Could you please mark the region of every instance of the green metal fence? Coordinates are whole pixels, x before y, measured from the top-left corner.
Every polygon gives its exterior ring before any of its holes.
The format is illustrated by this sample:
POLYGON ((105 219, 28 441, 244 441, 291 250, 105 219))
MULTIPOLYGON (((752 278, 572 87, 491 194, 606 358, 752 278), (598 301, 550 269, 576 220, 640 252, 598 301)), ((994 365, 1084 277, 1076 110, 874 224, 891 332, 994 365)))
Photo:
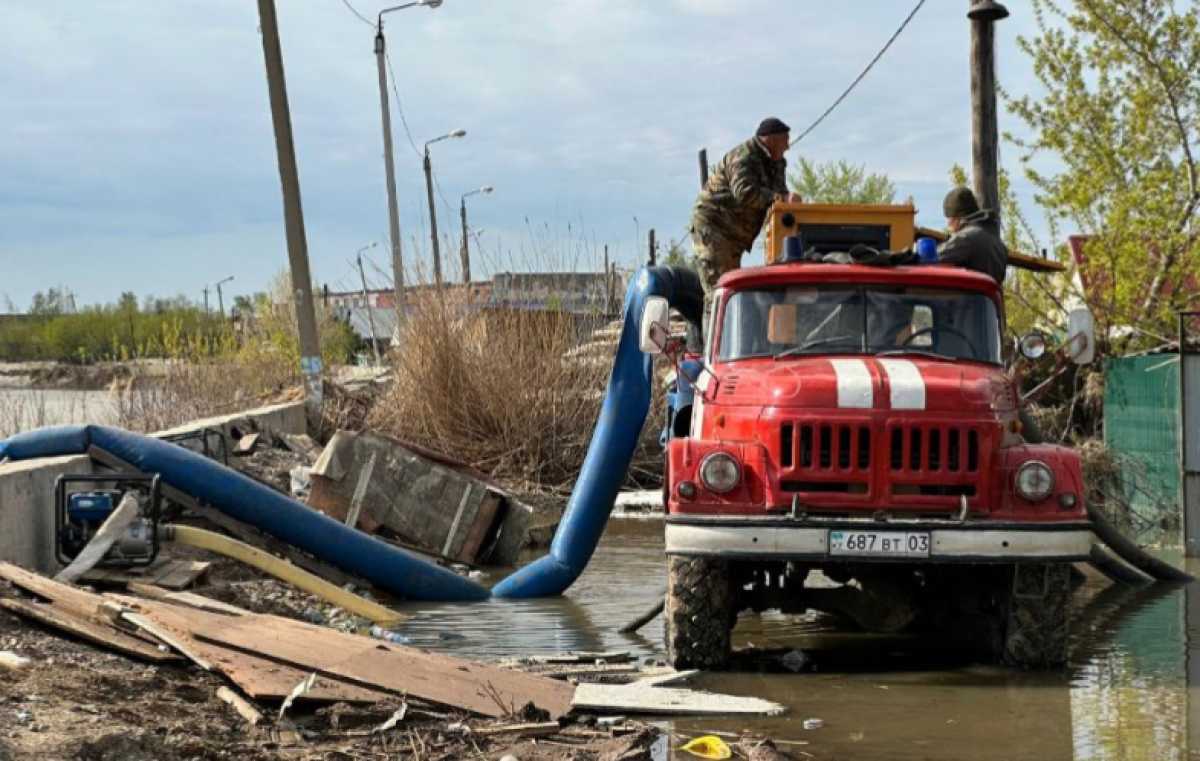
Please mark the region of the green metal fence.
POLYGON ((1134 510, 1143 515, 1168 511, 1173 516, 1178 516, 1180 496, 1180 460, 1178 427, 1179 393, 1179 371, 1176 354, 1155 355, 1107 360, 1105 374, 1104 436, 1106 445, 1118 455, 1136 460, 1144 471, 1146 485, 1150 491, 1161 496, 1167 504, 1153 504, 1146 494, 1130 489, 1127 495, 1134 510))

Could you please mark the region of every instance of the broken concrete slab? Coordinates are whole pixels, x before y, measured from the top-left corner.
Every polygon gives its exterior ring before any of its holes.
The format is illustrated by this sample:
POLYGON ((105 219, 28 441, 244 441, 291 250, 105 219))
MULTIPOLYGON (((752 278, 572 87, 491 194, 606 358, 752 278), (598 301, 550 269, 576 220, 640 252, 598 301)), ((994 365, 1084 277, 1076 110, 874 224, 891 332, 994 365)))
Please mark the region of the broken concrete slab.
POLYGON ((521 504, 494 484, 481 479, 465 468, 457 469, 435 461, 397 441, 374 434, 341 432, 333 436, 312 470, 310 505, 331 517, 369 532, 385 531, 399 539, 449 560, 473 564, 510 564, 515 562, 526 541, 532 509, 521 504))

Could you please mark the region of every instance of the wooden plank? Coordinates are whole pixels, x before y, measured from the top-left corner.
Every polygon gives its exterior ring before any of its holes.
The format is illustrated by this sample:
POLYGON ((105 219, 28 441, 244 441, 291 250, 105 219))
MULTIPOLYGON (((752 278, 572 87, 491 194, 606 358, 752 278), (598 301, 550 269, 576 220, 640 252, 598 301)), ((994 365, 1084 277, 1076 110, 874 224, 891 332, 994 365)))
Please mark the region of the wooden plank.
POLYGON ((19 671, 25 668, 31 663, 30 659, 16 654, 9 651, 0 651, 0 669, 6 669, 12 671, 19 671))
POLYGON ((467 561, 475 563, 482 560, 479 556, 481 552, 487 545, 494 532, 492 531, 501 503, 501 497, 497 493, 487 490, 479 504, 478 511, 466 534, 458 556, 467 561))
MULTIPOLYGON (((203 641, 193 636, 192 631, 198 627, 227 625, 232 620, 228 615, 203 611, 173 604, 120 595, 109 595, 164 629, 237 685, 242 692, 256 700, 282 700, 312 672, 203 641)), ((389 693, 349 684, 333 678, 319 677, 311 691, 305 694, 305 699, 324 702, 374 703, 394 697, 389 693)))
POLYGON ((569 712, 574 689, 569 685, 545 678, 395 645, 285 619, 257 616, 195 629, 197 638, 294 665, 300 668, 370 686, 402 693, 427 701, 494 717, 507 715, 532 703, 557 718, 569 712))
POLYGON ((104 598, 81 589, 41 576, 9 563, 0 562, 0 578, 6 579, 17 587, 53 603, 56 608, 65 613, 87 620, 93 620, 104 598))
POLYGON ((136 594, 154 599, 216 613, 235 616, 246 615, 252 615, 251 611, 210 598, 189 592, 171 591, 152 585, 140 583, 131 583, 127 589, 136 594))
MULTIPOLYGON (((353 584, 360 589, 373 590, 374 586, 366 580, 345 572, 332 565, 297 550, 291 546, 213 508, 202 504, 190 495, 162 481, 160 487, 164 496, 227 531, 238 539, 286 558, 296 565, 340 586, 353 584)), ((140 472, 134 466, 109 452, 93 445, 88 448, 88 456, 98 463, 118 472, 140 472)))
POLYGON ((178 591, 192 586, 211 568, 212 562, 192 560, 176 560, 167 565, 150 583, 162 587, 178 591))
POLYGON ((212 563, 205 561, 184 560, 161 557, 149 566, 124 568, 96 568, 89 571, 81 577, 81 581, 98 586, 128 586, 135 583, 147 583, 179 590, 192 586, 211 567, 212 563))
POLYGON ((576 687, 573 706, 578 709, 626 713, 678 715, 717 715, 730 714, 753 715, 778 715, 784 712, 784 706, 762 699, 733 696, 683 689, 648 686, 635 683, 627 685, 581 684, 576 687))
POLYGON ((471 730, 471 735, 486 737, 543 737, 557 734, 563 730, 557 722, 546 722, 542 723, 528 723, 495 727, 489 727, 471 730))
POLYGON ((94 622, 66 611, 53 604, 29 603, 9 598, 0 599, 0 607, 49 627, 65 632, 93 644, 141 659, 153 662, 164 662, 178 660, 174 653, 164 652, 150 644, 134 637, 121 633, 109 626, 94 622))
MULTIPOLYGON (((1008 254, 1009 265, 1019 268, 1042 273, 1056 272, 1064 272, 1067 268, 1060 262, 1009 250, 1008 254)), ((945 231, 924 227, 917 227, 915 232, 918 237, 929 237, 940 243, 948 240, 950 236, 945 231)))
POLYGON ((215 669, 212 664, 181 638, 174 636, 171 632, 145 617, 136 613, 126 612, 121 614, 121 619, 144 631, 159 640, 191 661, 203 670, 211 672, 215 669))
POLYGON ((251 726, 255 726, 262 721, 263 715, 245 699, 229 688, 224 686, 218 688, 216 695, 219 699, 233 707, 241 717, 247 721, 251 726))

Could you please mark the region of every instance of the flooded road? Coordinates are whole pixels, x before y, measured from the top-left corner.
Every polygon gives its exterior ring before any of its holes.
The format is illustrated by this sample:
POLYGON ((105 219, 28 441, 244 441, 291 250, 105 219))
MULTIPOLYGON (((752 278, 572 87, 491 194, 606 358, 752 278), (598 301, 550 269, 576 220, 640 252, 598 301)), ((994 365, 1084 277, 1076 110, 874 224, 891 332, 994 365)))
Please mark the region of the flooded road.
MULTIPOLYGON (((704 675, 695 686, 770 699, 788 706, 786 716, 763 719, 706 719, 675 722, 674 730, 689 734, 750 730, 793 743, 779 747, 801 759, 1065 759, 1073 761, 1180 761, 1200 758, 1200 584, 1136 594, 1091 582, 1079 591, 1070 665, 1065 671, 1041 674, 974 665, 945 655, 927 641, 833 631, 823 623, 796 616, 743 616, 734 633, 736 647, 800 648, 814 660, 816 673, 784 674, 733 673, 704 675), (822 718, 824 727, 806 732, 801 725, 806 718, 822 718)), ((665 587, 661 522, 614 520, 584 576, 562 599, 468 605, 413 605, 406 609, 415 615, 400 629, 418 645, 484 660, 574 650, 628 650, 639 656, 662 656, 662 618, 656 619, 637 636, 618 635, 617 628, 651 605, 665 587)), ((1200 563, 1188 567, 1200 574, 1200 563)))

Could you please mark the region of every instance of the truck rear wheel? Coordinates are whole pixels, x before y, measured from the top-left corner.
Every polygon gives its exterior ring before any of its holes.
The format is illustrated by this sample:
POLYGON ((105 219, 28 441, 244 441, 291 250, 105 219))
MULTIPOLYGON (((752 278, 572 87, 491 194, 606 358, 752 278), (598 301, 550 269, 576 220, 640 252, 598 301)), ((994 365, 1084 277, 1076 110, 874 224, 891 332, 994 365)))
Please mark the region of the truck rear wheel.
POLYGON ((1063 665, 1067 659, 1069 627, 1069 607, 1072 590, 1069 564, 1061 563, 1019 564, 1013 569, 1001 659, 1006 665, 1031 669, 1048 669, 1063 665))
POLYGON ((727 665, 731 648, 730 637, 736 618, 733 587, 727 561, 710 558, 670 557, 668 563, 668 582, 665 608, 667 649, 668 660, 676 669, 695 668, 715 670, 727 665))

